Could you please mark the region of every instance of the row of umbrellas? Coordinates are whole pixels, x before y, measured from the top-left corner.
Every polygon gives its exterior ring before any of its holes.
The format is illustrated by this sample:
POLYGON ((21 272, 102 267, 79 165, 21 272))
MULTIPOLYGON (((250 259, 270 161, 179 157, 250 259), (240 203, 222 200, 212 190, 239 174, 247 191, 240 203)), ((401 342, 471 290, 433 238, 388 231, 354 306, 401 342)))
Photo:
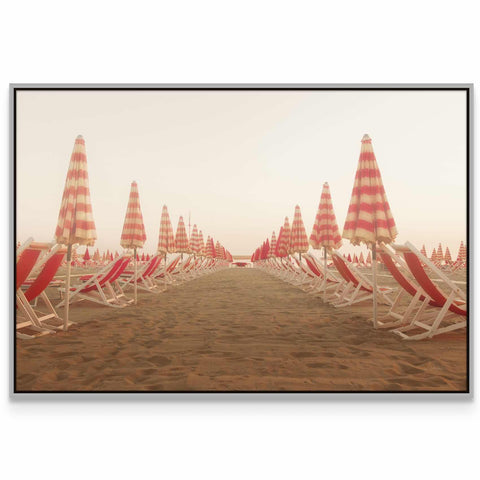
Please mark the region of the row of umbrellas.
MULTIPOLYGON (((287 216, 276 241, 276 248, 271 254, 281 256, 296 253, 300 255, 309 250, 309 244, 315 249, 324 248, 324 261, 326 268, 327 250, 338 249, 342 244, 342 237, 349 240, 352 245, 366 244, 371 250, 372 256, 372 269, 374 289, 373 298, 373 324, 377 328, 376 275, 376 248, 377 242, 392 243, 396 237, 398 233, 386 195, 381 176, 373 149, 371 138, 366 133, 361 140, 361 149, 349 206, 341 237, 334 212, 328 182, 323 185, 320 203, 311 235, 308 240, 301 216, 300 207, 296 206, 291 232, 287 216)), ((266 255, 268 238, 254 253, 253 258, 257 255, 266 255)))
MULTIPOLYGON (((74 244, 89 246, 93 246, 97 238, 96 229, 93 217, 90 195, 85 142, 83 136, 79 135, 75 141, 66 178, 55 234, 56 242, 67 246, 67 261, 66 292, 64 322, 64 330, 68 329, 70 283, 72 259, 72 248, 74 244)), ((217 241, 215 245, 213 238, 208 237, 205 246, 202 233, 195 224, 190 240, 187 235, 183 218, 180 217, 175 237, 167 207, 164 205, 162 209, 157 253, 165 255, 165 261, 167 253, 191 253, 195 255, 232 261, 232 255, 217 241)), ((137 272, 137 249, 142 248, 146 240, 146 236, 137 183, 133 181, 131 187, 125 219, 119 244, 126 249, 133 249, 135 276, 137 272)), ((137 286, 135 281, 135 302, 137 298, 137 286)))

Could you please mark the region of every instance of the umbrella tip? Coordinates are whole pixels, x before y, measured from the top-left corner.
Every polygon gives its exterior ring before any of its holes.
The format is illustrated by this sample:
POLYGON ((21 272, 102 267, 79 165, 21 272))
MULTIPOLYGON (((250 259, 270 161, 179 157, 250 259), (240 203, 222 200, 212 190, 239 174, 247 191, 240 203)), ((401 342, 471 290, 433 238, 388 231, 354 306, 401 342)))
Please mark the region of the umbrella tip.
POLYGON ((362 142, 370 141, 371 139, 368 134, 364 134, 362 138, 362 142))
POLYGON ((76 139, 79 140, 83 140, 84 139, 83 135, 79 134, 80 135, 77 135, 76 139))

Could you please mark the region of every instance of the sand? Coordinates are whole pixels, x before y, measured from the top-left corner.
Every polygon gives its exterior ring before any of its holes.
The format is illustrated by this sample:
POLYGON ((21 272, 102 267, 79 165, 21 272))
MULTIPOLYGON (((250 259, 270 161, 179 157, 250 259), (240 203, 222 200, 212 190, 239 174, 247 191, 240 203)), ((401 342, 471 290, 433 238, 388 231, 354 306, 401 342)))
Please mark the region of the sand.
MULTIPOLYGON (((259 269, 226 269, 173 287, 160 294, 140 293, 137 307, 115 309, 84 302, 71 306, 71 319, 78 323, 66 331, 16 343, 16 392, 47 391, 189 391, 465 391, 467 387, 467 339, 465 329, 417 342, 405 341, 387 330, 374 330, 368 320, 371 316, 371 302, 337 309, 259 269)), ((380 313, 386 312, 386 307, 380 307, 380 313)))

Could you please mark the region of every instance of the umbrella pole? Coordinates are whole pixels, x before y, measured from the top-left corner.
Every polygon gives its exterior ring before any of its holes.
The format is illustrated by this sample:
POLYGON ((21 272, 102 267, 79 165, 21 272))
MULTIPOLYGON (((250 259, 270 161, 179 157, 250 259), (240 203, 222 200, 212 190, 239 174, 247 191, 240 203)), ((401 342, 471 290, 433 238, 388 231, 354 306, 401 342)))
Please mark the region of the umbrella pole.
POLYGON ((69 244, 67 250, 67 262, 66 285, 65 297, 64 316, 64 328, 63 326, 64 331, 68 331, 69 309, 69 300, 70 286, 71 266, 71 262, 72 246, 73 245, 69 244))
POLYGON ((327 278, 327 250, 325 246, 324 249, 324 270, 323 275, 324 273, 324 279, 323 284, 324 282, 324 293, 323 298, 324 304, 326 301, 326 296, 327 278))
POLYGON ((136 306, 137 302, 137 249, 138 248, 134 247, 134 280, 135 278, 134 287, 134 303, 136 306))
POLYGON ((166 278, 167 270, 167 254, 165 251, 164 260, 165 258, 164 275, 164 288, 166 291, 167 287, 167 276, 166 278))
POLYGON ((376 270, 376 241, 372 246, 372 253, 373 287, 373 322, 374 328, 377 328, 377 293, 376 270))

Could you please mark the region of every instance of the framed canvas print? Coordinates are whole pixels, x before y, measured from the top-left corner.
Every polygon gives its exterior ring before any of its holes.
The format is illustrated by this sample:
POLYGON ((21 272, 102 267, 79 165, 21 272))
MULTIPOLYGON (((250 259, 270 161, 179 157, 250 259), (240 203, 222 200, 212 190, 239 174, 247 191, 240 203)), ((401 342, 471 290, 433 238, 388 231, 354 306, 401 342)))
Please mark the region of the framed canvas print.
POLYGON ((13 393, 150 393, 154 392, 469 393, 469 163, 471 148, 472 85, 11 85, 11 107, 13 193, 12 278, 14 289, 11 325, 13 393))

